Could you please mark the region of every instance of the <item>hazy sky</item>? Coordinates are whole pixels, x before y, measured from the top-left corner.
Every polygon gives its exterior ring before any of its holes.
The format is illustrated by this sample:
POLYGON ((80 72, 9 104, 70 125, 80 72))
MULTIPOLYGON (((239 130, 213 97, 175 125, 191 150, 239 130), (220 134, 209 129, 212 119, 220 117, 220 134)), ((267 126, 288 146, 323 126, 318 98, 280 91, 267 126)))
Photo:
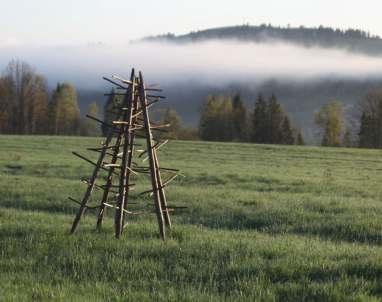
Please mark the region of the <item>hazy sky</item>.
POLYGON ((186 1, 176 0, 69 0, 62 1, 53 0, 0 0, 0 46, 19 45, 27 44, 33 45, 75 44, 101 41, 108 43, 122 42, 148 35, 168 32, 183 33, 204 28, 247 23, 253 24, 270 23, 277 25, 293 25, 317 26, 321 24, 336 27, 345 28, 352 27, 364 29, 382 36, 382 19, 380 15, 382 7, 382 2, 378 0, 267 0, 190 0, 186 1))

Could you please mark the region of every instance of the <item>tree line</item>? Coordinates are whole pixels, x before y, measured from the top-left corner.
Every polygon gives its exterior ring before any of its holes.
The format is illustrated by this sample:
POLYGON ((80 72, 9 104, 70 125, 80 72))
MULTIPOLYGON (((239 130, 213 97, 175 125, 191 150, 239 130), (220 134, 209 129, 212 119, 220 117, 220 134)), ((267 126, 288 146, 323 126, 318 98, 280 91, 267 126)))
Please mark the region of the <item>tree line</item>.
MULTIPOLYGON (((58 83, 53 92, 49 93, 45 78, 39 74, 27 63, 17 60, 13 60, 7 65, 0 78, 0 133, 7 134, 41 134, 64 135, 99 135, 98 127, 94 121, 82 119, 78 105, 77 94, 74 86, 67 83, 58 83)), ((98 110, 95 102, 88 105, 88 114, 97 116, 98 110)))
MULTIPOLYGON (((81 117, 76 91, 74 87, 67 83, 58 83, 55 89, 49 93, 45 78, 34 71, 32 67, 26 63, 18 60, 11 60, 0 77, 0 134, 32 134, 77 135, 96 136, 101 134, 101 130, 106 133, 107 129, 99 129, 96 121, 81 117)), ((260 93, 256 99, 253 107, 249 110, 244 104, 239 93, 233 96, 221 95, 211 95, 207 97, 201 109, 198 129, 185 127, 176 111, 169 107, 153 114, 165 124, 171 124, 167 132, 160 134, 164 137, 175 139, 248 142, 268 144, 303 145, 304 139, 300 129, 294 127, 288 115, 278 101, 276 96, 272 95, 267 99, 260 93)), ((333 100, 322 106, 315 114, 314 120, 317 127, 321 146, 376 148, 382 148, 382 89, 369 91, 360 103, 357 117, 350 118, 345 115, 344 107, 341 102, 333 100)), ((105 104, 104 111, 104 119, 107 124, 115 119, 115 107, 121 103, 121 97, 112 91, 105 104)), ((89 106, 86 113, 97 118, 98 112, 97 106, 94 101, 89 106)))
POLYGON ((232 97, 212 95, 208 96, 201 110, 199 126, 199 135, 201 139, 215 141, 237 141, 270 144, 283 144, 287 145, 300 144, 304 144, 304 140, 300 131, 293 127, 287 114, 279 103, 276 96, 274 94, 266 101, 260 93, 255 103, 253 110, 248 114, 247 109, 243 103, 239 93, 232 97))
MULTIPOLYGON (((234 97, 209 95, 203 105, 201 111, 198 132, 200 139, 214 141, 239 141, 266 144, 305 145, 304 139, 301 130, 293 126, 288 116, 274 94, 266 101, 261 93, 257 98, 252 111, 248 113, 238 93, 234 97)), ((345 115, 345 109, 342 103, 336 100, 331 100, 316 111, 314 121, 318 131, 317 133, 321 146, 338 147, 382 148, 382 88, 368 92, 362 99, 357 110, 353 110, 350 117, 345 115)))

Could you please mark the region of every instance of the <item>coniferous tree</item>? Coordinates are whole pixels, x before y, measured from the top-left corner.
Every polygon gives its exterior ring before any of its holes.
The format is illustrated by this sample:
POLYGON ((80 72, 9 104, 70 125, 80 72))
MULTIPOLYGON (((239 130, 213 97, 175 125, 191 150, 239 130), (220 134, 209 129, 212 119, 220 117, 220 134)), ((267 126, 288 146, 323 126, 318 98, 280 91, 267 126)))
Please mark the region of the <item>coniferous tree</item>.
MULTIPOLYGON (((246 127, 246 111, 244 106, 241 101, 239 96, 235 96, 234 101, 227 97, 221 96, 212 96, 207 98, 202 108, 199 126, 199 134, 201 139, 208 140, 230 141, 235 140, 245 140, 245 133, 249 130, 244 130, 246 127)), ((267 104, 261 94, 257 98, 252 116, 252 129, 250 129, 251 135, 251 141, 258 143, 285 144, 294 144, 294 134, 289 119, 282 109, 275 96, 271 97, 267 104)))
POLYGON ((211 95, 207 97, 201 111, 201 115, 199 125, 199 134, 200 138, 204 140, 221 141, 231 141, 234 136, 232 99, 222 96, 215 96, 211 95))
POLYGON ((296 144, 299 145, 305 145, 305 140, 304 142, 303 136, 300 130, 297 135, 296 144))
POLYGON ((245 141, 247 136, 246 129, 247 129, 246 110, 246 109, 241 99, 241 98, 240 94, 236 94, 233 98, 232 104, 233 108, 233 121, 234 135, 234 139, 240 141, 245 141))
POLYGON ((360 147, 371 148, 382 148, 382 90, 376 90, 368 93, 367 94, 362 101, 361 105, 362 107, 362 113, 360 123, 359 139, 359 143, 360 147))
POLYGON ((373 118, 365 113, 366 112, 363 112, 361 118, 360 126, 359 139, 359 143, 360 147, 367 148, 376 148, 375 140, 374 135, 373 118))
POLYGON ((215 129, 217 128, 216 125, 215 118, 216 120, 217 110, 217 104, 216 97, 212 95, 209 95, 206 100, 201 110, 201 114, 199 124, 199 136, 204 140, 213 140, 216 136, 215 129))
POLYGON ((217 137, 219 141, 232 141, 234 138, 235 133, 233 119, 233 109, 232 102, 231 98, 222 96, 220 97, 219 98, 219 106, 217 118, 218 123, 218 127, 217 131, 218 135, 217 137))
POLYGON ((262 95, 260 94, 259 94, 255 104, 254 110, 252 118, 252 142, 259 143, 267 143, 268 141, 267 135, 268 131, 268 124, 269 126, 268 120, 267 105, 262 95))
POLYGON ((281 128, 281 144, 289 145, 293 145, 295 140, 294 137, 292 129, 290 123, 289 118, 286 116, 285 115, 281 128))
POLYGON ((284 118, 284 113, 282 109, 280 104, 279 104, 275 95, 272 95, 268 103, 268 113, 269 125, 267 137, 268 137, 268 143, 274 144, 278 144, 282 143, 282 136, 281 129, 284 118))

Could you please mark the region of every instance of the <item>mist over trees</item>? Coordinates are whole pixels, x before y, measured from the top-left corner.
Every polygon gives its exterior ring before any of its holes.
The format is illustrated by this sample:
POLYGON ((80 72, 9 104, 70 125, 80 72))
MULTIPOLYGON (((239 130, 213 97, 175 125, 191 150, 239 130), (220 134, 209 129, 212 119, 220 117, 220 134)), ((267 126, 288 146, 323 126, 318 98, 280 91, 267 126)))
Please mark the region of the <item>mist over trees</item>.
MULTIPOLYGON (((241 89, 236 89, 237 93, 211 94, 205 99, 200 111, 198 128, 186 127, 177 111, 172 107, 162 108, 160 114, 154 112, 154 120, 171 125, 161 135, 166 138, 175 139, 246 142, 264 144, 305 145, 305 139, 302 133, 303 128, 296 127, 274 93, 269 93, 271 86, 264 90, 270 96, 267 100, 260 92, 251 106, 244 102, 241 89)), ((0 134, 40 134, 97 136, 107 132, 106 125, 101 129, 95 121, 81 117, 76 88, 68 83, 58 83, 53 91, 49 93, 44 76, 40 75, 27 63, 17 60, 11 60, 0 76, 0 134)), ((346 147, 382 148, 382 88, 374 88, 382 86, 376 82, 362 98, 359 118, 350 120, 344 112, 344 107, 340 101, 331 101, 322 105, 314 114, 315 124, 319 131, 319 138, 321 146, 346 147)), ((123 98, 112 89, 103 108, 104 119, 107 125, 116 119, 115 108, 121 104, 123 98)), ((91 116, 98 117, 100 113, 96 103, 92 102, 82 111, 91 116)))
POLYGON ((198 42, 212 40, 225 40, 230 39, 247 42, 249 41, 258 43, 270 41, 279 41, 291 43, 305 47, 340 48, 355 52, 371 55, 382 55, 382 42, 381 38, 366 31, 352 28, 345 30, 322 26, 309 28, 302 26, 296 27, 286 26, 288 27, 273 26, 270 24, 263 24, 256 26, 247 24, 243 25, 215 28, 191 32, 187 34, 178 36, 171 33, 155 36, 147 37, 142 40, 147 41, 162 41, 178 43, 185 43, 198 42))

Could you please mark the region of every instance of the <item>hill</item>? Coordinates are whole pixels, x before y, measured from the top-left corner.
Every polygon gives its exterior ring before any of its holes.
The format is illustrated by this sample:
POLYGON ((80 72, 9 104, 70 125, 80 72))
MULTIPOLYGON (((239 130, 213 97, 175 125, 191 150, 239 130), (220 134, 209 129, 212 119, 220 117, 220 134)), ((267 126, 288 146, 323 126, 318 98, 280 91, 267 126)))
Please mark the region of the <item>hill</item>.
MULTIPOLYGON (((167 195, 172 205, 187 205, 187 209, 174 214, 174 228, 168 242, 161 242, 157 237, 154 213, 132 218, 121 240, 114 240, 111 215, 106 220, 105 229, 100 233, 94 232, 95 214, 89 211, 75 236, 69 236, 68 231, 77 205, 66 199, 69 195, 78 199, 85 189, 78 179, 89 174, 91 166, 72 156, 70 151, 82 151, 86 147, 94 147, 102 138, 1 136, 2 146, 0 150, 0 239, 1 243, 0 266, 1 298, 5 301, 53 300, 58 301, 153 301, 297 301, 303 297, 307 301, 375 301, 382 299, 381 288, 382 223, 381 184, 382 161, 378 150, 337 149, 310 147, 294 147, 225 143, 192 142, 172 141, 159 154, 162 165, 180 168, 185 176, 168 188, 167 195)), ((145 207, 149 201, 132 192, 132 198, 138 203, 130 205, 138 210, 145 207)))
POLYGON ((306 47, 317 47, 343 49, 348 51, 378 56, 382 56, 382 39, 378 36, 359 29, 350 29, 344 30, 321 26, 317 28, 297 27, 277 27, 270 25, 261 25, 257 26, 244 25, 240 26, 221 27, 191 32, 183 35, 177 35, 170 33, 162 35, 147 37, 142 40, 147 41, 164 41, 178 43, 191 43, 212 40, 237 40, 241 41, 262 43, 272 41, 279 41, 291 43, 306 47))

